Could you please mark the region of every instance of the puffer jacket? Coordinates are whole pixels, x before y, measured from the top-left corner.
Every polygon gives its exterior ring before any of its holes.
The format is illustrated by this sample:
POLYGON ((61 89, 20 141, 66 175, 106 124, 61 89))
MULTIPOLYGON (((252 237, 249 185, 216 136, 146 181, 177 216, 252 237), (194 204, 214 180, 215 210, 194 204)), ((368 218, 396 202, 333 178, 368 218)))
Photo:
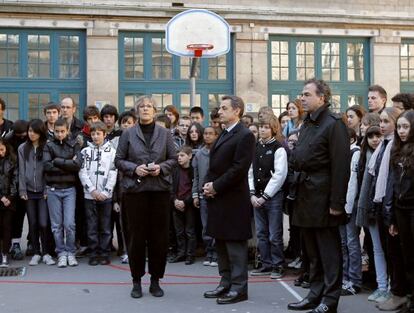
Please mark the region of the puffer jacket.
POLYGON ((17 196, 17 167, 15 162, 9 157, 5 157, 0 159, 0 200, 4 195, 10 202, 11 200, 11 205, 7 207, 4 206, 3 202, 0 201, 0 210, 3 209, 14 210, 15 208, 13 199, 17 196))
POLYGON ((84 189, 85 199, 94 199, 91 194, 95 190, 96 190, 104 194, 108 199, 112 198, 113 190, 117 180, 117 170, 114 163, 116 151, 111 142, 108 141, 99 147, 92 143, 88 143, 88 146, 81 151, 82 159, 82 166, 79 173, 79 177, 84 189))
POLYGON ((54 188, 61 189, 74 187, 77 181, 78 171, 80 170, 82 158, 80 152, 80 146, 75 140, 66 138, 62 142, 56 139, 46 144, 44 150, 43 157, 46 185, 54 188))

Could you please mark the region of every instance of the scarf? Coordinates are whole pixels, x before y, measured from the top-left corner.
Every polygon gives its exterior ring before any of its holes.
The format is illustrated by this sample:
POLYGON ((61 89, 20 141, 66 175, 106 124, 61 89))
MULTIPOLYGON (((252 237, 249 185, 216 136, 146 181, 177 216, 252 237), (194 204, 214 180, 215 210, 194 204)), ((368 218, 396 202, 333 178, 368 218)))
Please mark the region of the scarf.
MULTIPOLYGON (((393 136, 389 136, 389 137, 385 139, 390 139, 384 151, 383 156, 381 161, 377 178, 375 186, 375 193, 373 201, 376 203, 381 203, 385 195, 388 177, 389 173, 390 155, 391 150, 393 143, 393 136)), ((375 165, 377 160, 378 154, 379 156, 381 150, 384 143, 382 141, 374 152, 369 162, 368 167, 368 173, 375 177, 375 165)))

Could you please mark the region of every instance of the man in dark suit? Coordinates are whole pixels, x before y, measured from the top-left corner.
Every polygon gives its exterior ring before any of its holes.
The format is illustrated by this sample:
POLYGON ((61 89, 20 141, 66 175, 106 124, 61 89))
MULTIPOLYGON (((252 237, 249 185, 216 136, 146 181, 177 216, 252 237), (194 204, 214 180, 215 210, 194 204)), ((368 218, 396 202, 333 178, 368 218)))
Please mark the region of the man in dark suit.
POLYGON ((227 304, 247 300, 248 260, 248 250, 247 241, 251 236, 251 209, 249 197, 248 176, 248 170, 253 158, 255 146, 255 139, 252 133, 239 122, 244 110, 244 104, 241 98, 234 96, 224 96, 219 108, 220 123, 224 124, 226 128, 213 146, 210 152, 210 164, 206 179, 206 183, 203 188, 208 208, 207 234, 216 239, 216 247, 218 255, 218 266, 221 279, 219 286, 215 290, 204 292, 204 298, 217 298, 217 304, 227 304))
POLYGON ((310 310, 309 313, 329 313, 336 312, 341 291, 342 281, 342 258, 339 226, 345 222, 346 216, 344 209, 348 182, 350 173, 350 142, 346 127, 340 117, 334 114, 329 110, 331 93, 329 86, 322 80, 311 79, 306 82, 302 92, 301 100, 304 110, 308 113, 300 130, 298 142, 290 157, 290 165, 295 173, 296 194, 293 204, 292 224, 301 228, 303 236, 304 251, 310 264, 310 292, 302 301, 288 305, 289 310, 310 310))

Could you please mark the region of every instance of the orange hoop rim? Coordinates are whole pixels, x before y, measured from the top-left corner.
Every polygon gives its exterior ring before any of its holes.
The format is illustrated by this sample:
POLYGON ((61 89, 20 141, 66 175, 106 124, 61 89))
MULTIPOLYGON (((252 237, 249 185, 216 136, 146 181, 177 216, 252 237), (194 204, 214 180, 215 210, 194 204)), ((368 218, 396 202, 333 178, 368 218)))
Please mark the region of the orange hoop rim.
POLYGON ((212 44, 188 44, 187 47, 188 50, 194 50, 192 51, 199 50, 210 50, 214 48, 214 45, 212 44))

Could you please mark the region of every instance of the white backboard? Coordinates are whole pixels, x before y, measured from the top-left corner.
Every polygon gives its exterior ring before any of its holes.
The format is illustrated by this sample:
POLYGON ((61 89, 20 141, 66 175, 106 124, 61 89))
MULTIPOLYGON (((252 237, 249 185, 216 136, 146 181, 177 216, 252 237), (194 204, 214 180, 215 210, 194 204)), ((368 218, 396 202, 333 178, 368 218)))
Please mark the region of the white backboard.
POLYGON ((213 49, 204 51, 202 57, 209 58, 228 53, 230 49, 230 26, 222 17, 213 12, 202 9, 191 9, 180 13, 173 17, 166 25, 166 48, 169 53, 180 56, 192 57, 194 52, 187 49, 187 45, 192 44, 213 44, 213 49))

